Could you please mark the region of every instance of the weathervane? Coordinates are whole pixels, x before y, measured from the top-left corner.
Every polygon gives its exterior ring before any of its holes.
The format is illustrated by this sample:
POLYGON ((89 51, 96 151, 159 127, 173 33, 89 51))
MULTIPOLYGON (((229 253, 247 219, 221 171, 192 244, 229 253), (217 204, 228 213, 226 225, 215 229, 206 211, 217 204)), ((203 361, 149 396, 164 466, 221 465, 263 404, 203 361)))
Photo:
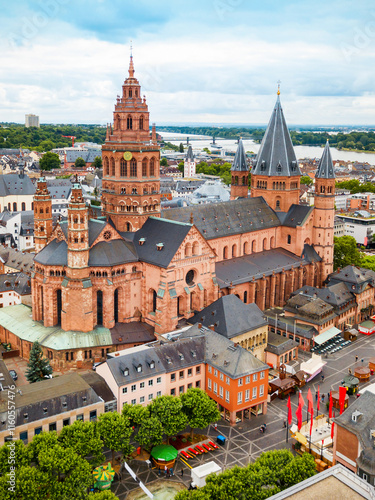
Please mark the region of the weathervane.
POLYGON ((132 40, 130 40, 130 55, 132 58, 132 40))
POLYGON ((278 87, 277 95, 280 95, 280 87, 281 81, 279 80, 277 81, 278 87))

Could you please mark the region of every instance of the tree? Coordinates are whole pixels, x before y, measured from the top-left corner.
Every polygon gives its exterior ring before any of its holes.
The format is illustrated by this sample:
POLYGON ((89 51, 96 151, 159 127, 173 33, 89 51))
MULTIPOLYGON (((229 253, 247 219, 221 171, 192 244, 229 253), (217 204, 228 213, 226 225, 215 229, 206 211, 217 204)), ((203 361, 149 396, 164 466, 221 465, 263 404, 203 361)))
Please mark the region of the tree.
POLYGON ((9 472, 11 466, 14 466, 17 471, 21 467, 29 465, 30 462, 29 455, 23 441, 19 440, 8 443, 0 447, 0 474, 5 474, 9 472), (11 459, 10 454, 12 454, 12 458, 14 458, 14 464, 11 459))
POLYGON ((9 476, 5 475, 0 478, 0 498, 3 500, 31 500, 29 499, 38 500, 44 500, 49 497, 49 490, 48 475, 38 470, 37 468, 28 466, 16 467, 16 477, 14 489, 10 489, 9 476))
POLYGON ((348 265, 353 265, 357 266, 360 265, 361 255, 357 247, 357 244, 355 238, 351 236, 346 235, 344 236, 334 238, 334 269, 342 268, 348 265))
POLYGON ((119 500, 117 496, 112 492, 109 490, 106 490, 102 491, 94 493, 90 493, 88 497, 88 500, 119 500))
POLYGON ((29 457, 30 461, 38 464, 39 455, 42 451, 51 449, 59 443, 57 433, 58 432, 52 431, 50 432, 43 432, 34 436, 30 444, 28 445, 27 450, 29 457))
POLYGON ((46 171, 51 171, 49 170, 60 168, 60 159, 57 153, 47 152, 40 158, 39 163, 41 170, 46 171))
POLYGON ((313 184, 313 180, 308 176, 301 176, 300 181, 300 183, 305 185, 309 186, 313 184))
POLYGON ((85 161, 82 157, 78 157, 75 161, 75 168, 82 168, 86 166, 86 162, 85 161))
POLYGON ((105 459, 105 458, 102 452, 103 446, 103 441, 100 439, 98 430, 96 424, 93 422, 85 422, 76 420, 73 424, 62 428, 58 438, 61 444, 65 448, 70 448, 83 458, 85 458, 94 467, 100 465, 105 459))
POLYGON ((95 168, 99 168, 98 169, 102 168, 102 158, 98 156, 96 156, 93 163, 92 162, 92 166, 95 168))
POLYGON ((135 427, 140 425, 145 419, 149 418, 150 414, 148 407, 146 407, 140 404, 132 405, 127 403, 123 405, 122 414, 124 418, 129 420, 130 427, 135 427))
POLYGON ((168 166, 168 162, 166 158, 162 158, 160 161, 160 166, 168 167, 166 166, 168 166))
POLYGON ((183 394, 180 397, 182 404, 182 410, 188 418, 188 422, 191 428, 191 438, 193 438, 194 428, 202 429, 206 427, 210 424, 216 422, 220 419, 220 414, 216 402, 209 397, 205 392, 198 388, 190 388, 183 394))
POLYGON ((100 415, 97 424, 100 436, 105 446, 111 450, 112 454, 112 465, 114 465, 115 453, 116 451, 121 453, 126 456, 130 454, 134 449, 130 444, 130 438, 132 434, 132 429, 129 425, 129 421, 124 418, 123 416, 116 412, 111 412, 109 413, 104 413, 100 415))
POLYGON ((144 447, 148 449, 155 445, 161 444, 163 441, 163 428, 160 422, 157 417, 152 416, 143 420, 140 426, 139 431, 136 436, 136 439, 142 448, 144 447))
POLYGON ((160 396, 153 400, 149 407, 151 416, 155 416, 160 422, 163 428, 164 433, 167 435, 169 443, 169 437, 185 429, 187 425, 188 420, 182 409, 182 404, 180 398, 175 396, 165 395, 167 396, 160 396))
POLYGON ((182 153, 184 152, 184 148, 183 143, 180 143, 179 148, 179 152, 182 153))
POLYGON ((48 359, 43 357, 43 352, 41 347, 38 341, 34 341, 29 357, 28 367, 26 371, 26 377, 28 382, 32 383, 40 381, 52 374, 52 368, 48 359))
POLYGON ((182 161, 178 163, 178 170, 183 173, 184 171, 184 162, 182 161))

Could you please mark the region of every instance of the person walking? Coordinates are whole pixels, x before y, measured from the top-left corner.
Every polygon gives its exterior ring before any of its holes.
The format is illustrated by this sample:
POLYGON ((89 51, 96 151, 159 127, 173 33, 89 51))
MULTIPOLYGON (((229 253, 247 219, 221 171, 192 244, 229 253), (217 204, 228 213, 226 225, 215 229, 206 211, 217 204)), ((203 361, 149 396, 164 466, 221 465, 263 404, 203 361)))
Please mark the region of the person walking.
POLYGON ((165 466, 164 468, 165 476, 167 476, 168 469, 166 465, 165 466))
POLYGON ((318 394, 316 391, 315 395, 315 399, 317 403, 318 398, 318 394))
POLYGON ((325 396, 325 394, 322 394, 322 402, 324 402, 325 396))
POLYGON ((324 382, 324 378, 325 378, 323 374, 321 377, 322 382, 324 382))
POLYGON ((184 474, 184 470, 182 469, 181 469, 180 475, 182 478, 184 474))
POLYGON ((286 428, 286 421, 284 418, 283 427, 286 428))
POLYGON ((355 362, 358 362, 358 355, 356 355, 355 358, 355 362))

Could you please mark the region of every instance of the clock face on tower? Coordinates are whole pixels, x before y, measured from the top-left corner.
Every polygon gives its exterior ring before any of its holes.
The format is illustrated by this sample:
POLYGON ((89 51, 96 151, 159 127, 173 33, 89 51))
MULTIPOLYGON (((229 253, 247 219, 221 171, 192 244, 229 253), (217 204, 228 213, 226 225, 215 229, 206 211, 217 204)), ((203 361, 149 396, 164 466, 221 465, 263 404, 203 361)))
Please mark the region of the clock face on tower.
POLYGON ((103 236, 105 240, 109 240, 111 237, 111 232, 109 231, 105 231, 103 235, 103 236))

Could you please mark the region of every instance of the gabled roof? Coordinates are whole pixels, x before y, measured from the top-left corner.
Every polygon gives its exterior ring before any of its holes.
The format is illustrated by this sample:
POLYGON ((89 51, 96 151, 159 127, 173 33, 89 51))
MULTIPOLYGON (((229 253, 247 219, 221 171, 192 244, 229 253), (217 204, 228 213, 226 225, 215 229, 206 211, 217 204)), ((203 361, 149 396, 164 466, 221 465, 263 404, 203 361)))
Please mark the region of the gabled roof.
POLYGON ((322 259, 319 255, 315 250, 313 246, 308 244, 304 244, 303 252, 302 253, 301 258, 302 258, 307 262, 320 262, 322 259))
POLYGON ((328 139, 321 158, 319 163, 317 171, 315 177, 316 178, 334 179, 335 175, 330 149, 328 139))
POLYGON ((257 162, 252 172, 253 175, 278 176, 300 176, 301 174, 290 136, 283 113, 279 96, 278 96, 271 118, 262 141, 260 149, 257 158, 257 162))
POLYGON ((306 206, 302 205, 292 204, 287 212, 276 212, 277 215, 280 221, 283 226, 291 227, 295 227, 304 225, 307 219, 314 209, 314 207, 306 206))
POLYGON ((205 355, 205 342, 203 337, 196 338, 188 338, 180 339, 176 342, 167 343, 159 345, 155 343, 154 349, 162 363, 167 373, 173 371, 201 363, 204 363, 205 355))
POLYGON ((149 217, 141 228, 134 235, 134 246, 135 250, 138 255, 139 260, 165 268, 169 265, 183 241, 193 226, 188 223, 181 223, 174 221, 161 218, 149 217), (159 243, 163 245, 158 247, 159 243))
POLYGON ((233 171, 249 171, 249 168, 246 161, 246 156, 244 148, 242 139, 240 139, 238 145, 234 160, 231 169, 233 171))
POLYGON ((189 319, 189 323, 200 323, 206 327, 214 326, 216 332, 230 339, 244 333, 258 328, 268 323, 259 307, 255 304, 245 304, 235 295, 228 295, 220 298, 189 319))
POLYGON ((34 257, 35 262, 46 265, 54 265, 63 266, 67 265, 67 243, 63 240, 54 239, 46 245, 41 251, 36 254, 35 259, 34 257))
POLYGON ((0 196, 17 195, 35 195, 35 188, 31 180, 27 175, 23 174, 9 174, 5 175, 0 175, 0 196))
POLYGON ((344 268, 333 273, 329 276, 328 281, 333 284, 341 282, 344 282, 349 290, 354 293, 361 293, 369 284, 373 286, 375 285, 375 272, 370 270, 354 266, 349 265, 344 268))
POLYGON ((354 299, 354 295, 349 291, 345 283, 339 283, 323 288, 318 288, 306 285, 292 293, 291 295, 304 294, 311 297, 315 295, 314 294, 325 302, 337 308, 343 306, 354 299))
POLYGON ((276 213, 272 210, 262 197, 244 198, 232 201, 168 209, 162 211, 162 216, 167 219, 188 223, 192 214, 194 224, 205 239, 213 239, 225 236, 255 231, 272 227, 276 227, 281 225, 276 213))
POLYGON ((131 262, 136 262, 138 259, 132 243, 122 239, 115 239, 107 241, 101 241, 92 247, 89 251, 89 258, 88 265, 93 267, 98 266, 113 266, 131 262))

